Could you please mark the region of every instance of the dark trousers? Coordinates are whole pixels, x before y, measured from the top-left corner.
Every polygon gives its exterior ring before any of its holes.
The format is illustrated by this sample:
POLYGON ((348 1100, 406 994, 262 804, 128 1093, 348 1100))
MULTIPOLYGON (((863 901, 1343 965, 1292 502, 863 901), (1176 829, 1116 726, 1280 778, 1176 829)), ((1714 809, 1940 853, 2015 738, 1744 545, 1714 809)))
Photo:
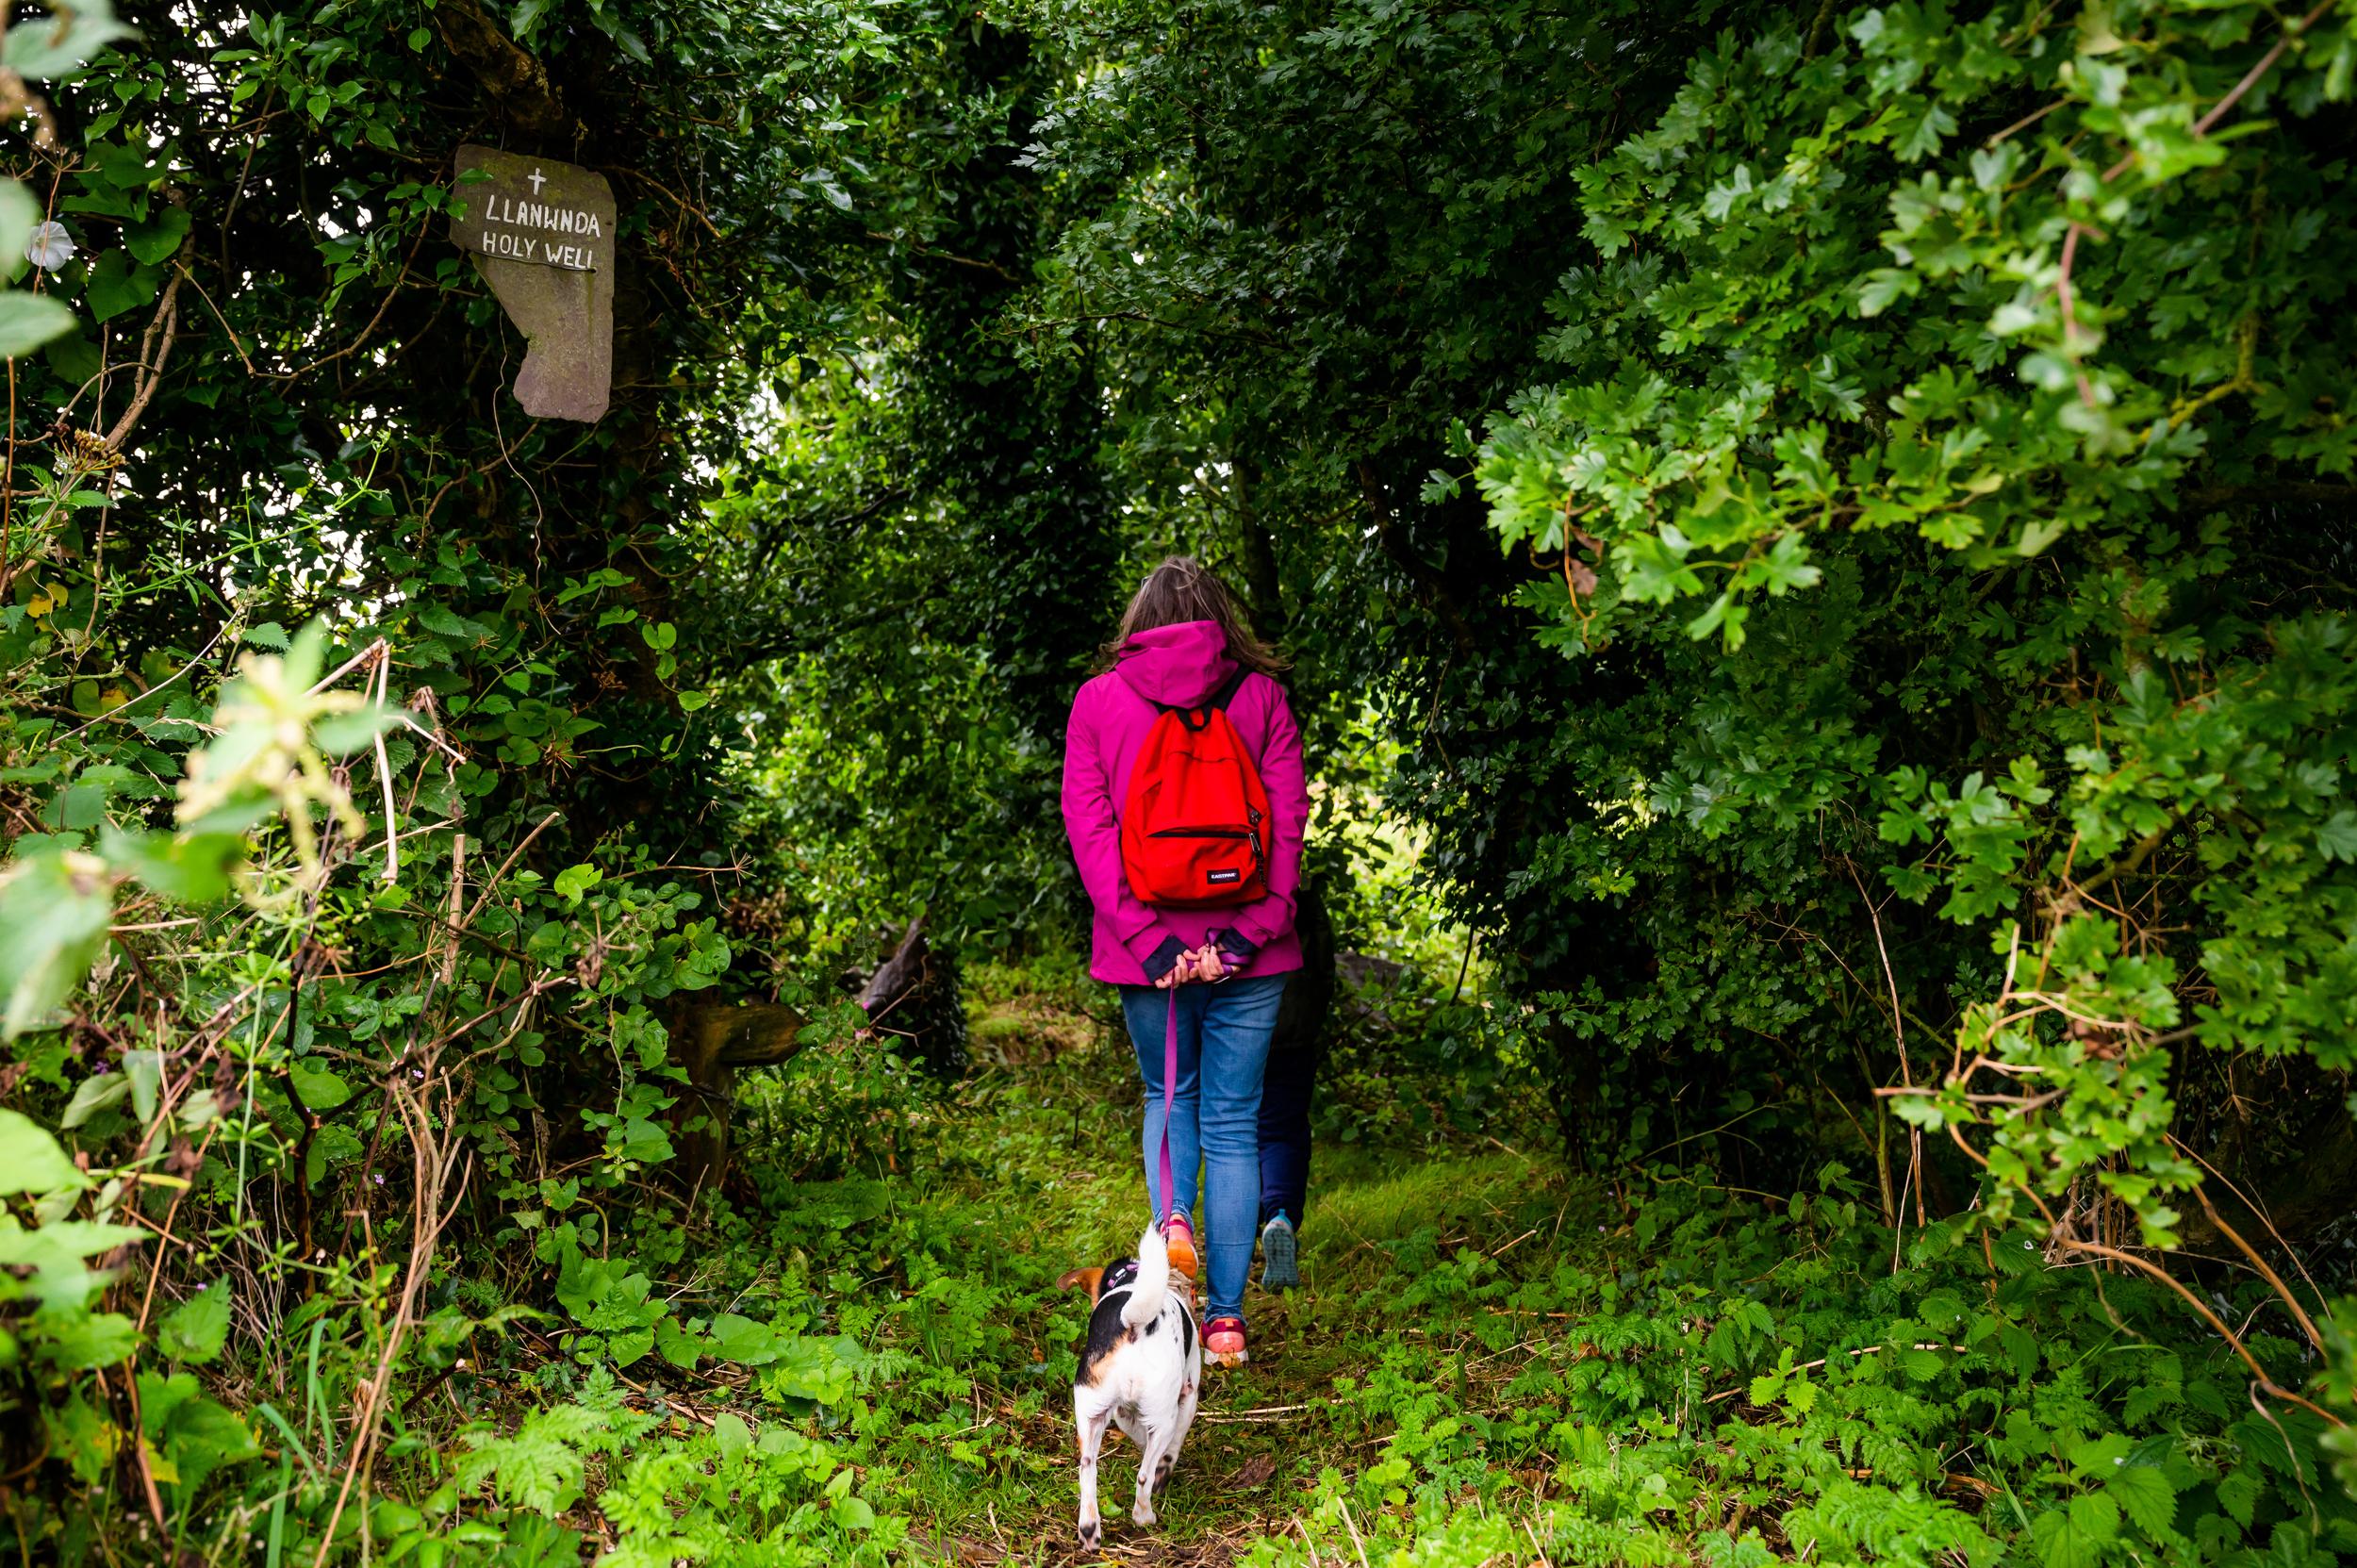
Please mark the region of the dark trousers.
POLYGON ((1261 1183, 1260 1220, 1262 1225, 1280 1212, 1297 1228, 1304 1216, 1311 1145, 1310 1109, 1321 1051, 1298 1042, 1280 1042, 1270 1053, 1264 1074, 1258 1126, 1261 1183))

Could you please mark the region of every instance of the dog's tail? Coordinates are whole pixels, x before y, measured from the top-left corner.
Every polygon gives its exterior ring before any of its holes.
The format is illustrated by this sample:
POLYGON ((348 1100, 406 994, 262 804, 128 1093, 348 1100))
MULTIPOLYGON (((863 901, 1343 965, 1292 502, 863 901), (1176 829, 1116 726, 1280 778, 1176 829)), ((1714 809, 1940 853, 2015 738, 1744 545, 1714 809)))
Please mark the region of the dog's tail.
POLYGON ((1134 1329, 1158 1318, 1168 1296, 1170 1267, 1166 1243, 1158 1226, 1148 1226, 1141 1239, 1138 1251, 1138 1272, 1131 1287, 1130 1297, 1121 1312, 1125 1326, 1134 1329))

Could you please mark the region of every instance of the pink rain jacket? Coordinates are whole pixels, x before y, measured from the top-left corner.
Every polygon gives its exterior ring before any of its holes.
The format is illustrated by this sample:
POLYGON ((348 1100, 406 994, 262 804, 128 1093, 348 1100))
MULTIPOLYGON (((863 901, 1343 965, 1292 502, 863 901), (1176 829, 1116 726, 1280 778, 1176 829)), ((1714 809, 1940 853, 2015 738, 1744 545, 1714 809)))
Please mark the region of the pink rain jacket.
POLYGON ((1114 669, 1091 679, 1079 689, 1068 722, 1061 803, 1070 843, 1094 910, 1091 975, 1101 982, 1133 984, 1151 982, 1146 964, 1172 937, 1190 949, 1229 930, 1255 949, 1244 968, 1254 975, 1299 970, 1303 963, 1294 922, 1309 803, 1297 728, 1280 685, 1260 672, 1247 674, 1226 711, 1255 758, 1271 805, 1273 834, 1265 896, 1248 904, 1200 910, 1158 909, 1137 901, 1123 871, 1118 823, 1138 748, 1158 716, 1157 703, 1178 707, 1201 702, 1236 671, 1218 623, 1204 619, 1139 632, 1114 669))

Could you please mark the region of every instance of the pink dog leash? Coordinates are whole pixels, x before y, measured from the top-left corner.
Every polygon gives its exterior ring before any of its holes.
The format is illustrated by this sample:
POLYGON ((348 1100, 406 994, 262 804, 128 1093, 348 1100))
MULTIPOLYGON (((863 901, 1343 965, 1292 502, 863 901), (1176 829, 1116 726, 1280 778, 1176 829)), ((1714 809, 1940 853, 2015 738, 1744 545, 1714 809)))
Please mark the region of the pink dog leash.
POLYGON ((1159 1188, 1164 1213, 1153 1216, 1158 1229, 1175 1211, 1173 1172, 1170 1152, 1170 1125, 1175 1114, 1175 1082, 1178 1066, 1177 1024, 1178 987, 1174 984, 1170 990, 1164 1057, 1164 1101, 1165 1120, 1159 1155, 1159 1188))

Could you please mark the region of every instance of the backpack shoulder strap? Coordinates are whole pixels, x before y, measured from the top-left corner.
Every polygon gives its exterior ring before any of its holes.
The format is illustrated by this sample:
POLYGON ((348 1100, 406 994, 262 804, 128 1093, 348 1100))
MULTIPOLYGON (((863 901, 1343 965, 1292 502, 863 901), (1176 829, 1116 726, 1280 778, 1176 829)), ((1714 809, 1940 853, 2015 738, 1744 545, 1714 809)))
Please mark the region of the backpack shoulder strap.
POLYGON ((1158 714, 1177 714, 1189 731, 1197 731, 1207 726, 1210 713, 1225 710, 1236 696, 1251 671, 1240 668, 1200 701, 1191 705, 1168 704, 1147 700, 1158 714), (1197 721, 1197 715, 1202 716, 1201 722, 1197 721))

